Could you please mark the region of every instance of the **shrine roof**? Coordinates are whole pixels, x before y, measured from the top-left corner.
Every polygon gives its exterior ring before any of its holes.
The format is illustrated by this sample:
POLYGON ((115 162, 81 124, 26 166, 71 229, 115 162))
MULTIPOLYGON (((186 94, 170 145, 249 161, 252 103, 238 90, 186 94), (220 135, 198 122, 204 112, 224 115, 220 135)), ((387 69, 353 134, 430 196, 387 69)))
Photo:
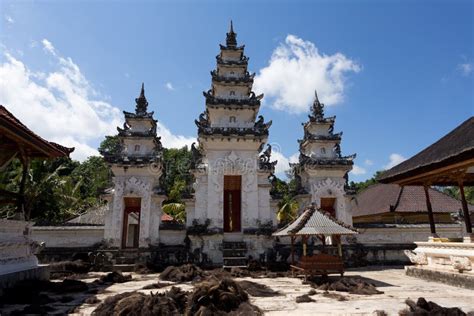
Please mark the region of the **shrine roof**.
POLYGON ((273 234, 273 236, 287 236, 310 235, 323 235, 327 236, 334 235, 346 235, 359 234, 355 229, 331 216, 330 214, 319 209, 318 209, 313 205, 306 208, 304 211, 299 217, 279 231, 273 234))
MULTIPOLYGON (((396 184, 375 184, 364 190, 355 196, 351 203, 354 217, 379 214, 391 212, 427 212, 424 190, 422 186, 406 186, 402 187, 396 184)), ((451 213, 459 211, 462 207, 461 202, 435 189, 430 188, 429 193, 433 211, 437 213, 451 213)), ((474 205, 469 205, 470 211, 474 211, 474 205)))
POLYGON ((474 116, 465 121, 449 133, 431 145, 427 147, 409 159, 384 172, 378 180, 383 183, 399 183, 409 178, 419 176, 428 172, 435 173, 441 168, 452 166, 456 164, 460 164, 474 158, 474 116))
MULTIPOLYGON (((46 157, 51 158, 67 156, 74 151, 74 148, 69 148, 56 143, 47 141, 35 133, 27 127, 1 104, 0 106, 0 125, 1 135, 9 140, 9 143, 15 146, 20 142, 23 143, 28 151, 27 155, 31 157, 46 157)), ((7 141, 2 141, 3 145, 7 146, 7 141)))

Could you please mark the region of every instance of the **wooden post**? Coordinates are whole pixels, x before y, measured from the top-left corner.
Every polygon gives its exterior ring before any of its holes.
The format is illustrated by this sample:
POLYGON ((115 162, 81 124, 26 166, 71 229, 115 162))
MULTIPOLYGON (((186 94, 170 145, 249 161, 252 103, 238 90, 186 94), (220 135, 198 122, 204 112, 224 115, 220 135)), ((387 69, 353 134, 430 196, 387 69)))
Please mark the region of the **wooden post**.
POLYGON ((295 263, 294 252, 294 238, 296 237, 292 236, 290 237, 291 239, 291 257, 292 265, 296 264, 295 263))
POLYGON ((433 214, 432 207, 430 200, 429 191, 429 186, 428 184, 424 184, 423 186, 425 194, 427 210, 428 210, 428 214, 430 226, 431 233, 432 237, 437 237, 433 214))
POLYGON ((470 218, 470 216, 466 199, 464 189, 463 183, 462 179, 458 179, 458 184, 460 192, 461 199, 464 218, 466 229, 467 234, 472 234, 472 226, 470 218))
POLYGON ((17 216, 20 217, 24 217, 21 219, 29 220, 29 214, 26 214, 25 209, 25 187, 29 166, 29 160, 23 148, 24 147, 20 147, 20 160, 22 164, 22 176, 19 189, 19 195, 17 203, 17 216))
POLYGON ((302 236, 303 252, 303 256, 306 256, 307 254, 307 243, 306 245, 307 240, 307 236, 302 236))
POLYGON ((326 252, 325 249, 326 242, 325 237, 325 235, 322 235, 321 242, 322 240, 322 253, 325 253, 326 252))

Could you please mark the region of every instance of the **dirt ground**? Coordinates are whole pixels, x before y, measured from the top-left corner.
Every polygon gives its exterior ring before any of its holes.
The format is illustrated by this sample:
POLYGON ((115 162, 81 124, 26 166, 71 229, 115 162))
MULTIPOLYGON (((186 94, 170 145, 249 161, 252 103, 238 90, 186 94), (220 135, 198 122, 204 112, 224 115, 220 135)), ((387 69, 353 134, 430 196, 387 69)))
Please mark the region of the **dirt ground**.
MULTIPOLYGON (((296 297, 309 293, 313 288, 308 284, 302 284, 302 279, 284 277, 276 278, 235 278, 235 280, 246 280, 265 285, 282 294, 277 296, 259 297, 250 296, 250 302, 264 311, 266 315, 375 315, 375 311, 384 311, 389 315, 397 315, 400 310, 406 308, 405 299, 410 298, 416 301, 420 296, 445 307, 459 307, 466 313, 474 310, 474 291, 422 280, 406 276, 402 268, 366 268, 346 272, 346 276, 356 276, 375 284, 383 294, 371 295, 358 295, 331 291, 332 295, 328 295, 319 290, 309 296, 315 302, 296 303, 296 297)), ((90 315, 95 308, 107 297, 120 293, 132 291, 138 291, 146 294, 166 291, 170 289, 172 284, 186 291, 190 291, 194 286, 190 283, 178 283, 160 281, 160 283, 169 283, 171 286, 165 286, 158 289, 142 289, 146 286, 158 282, 158 274, 148 274, 144 275, 132 273, 132 281, 121 283, 116 283, 104 288, 101 292, 94 295, 81 293, 72 295, 74 299, 70 302, 54 303, 55 313, 68 312, 76 306, 74 315, 90 315), (84 303, 79 306, 77 302, 83 301, 85 296, 98 298, 88 300, 91 304, 84 303)), ((92 273, 90 278, 80 280, 88 283, 94 281, 100 273, 92 273)))

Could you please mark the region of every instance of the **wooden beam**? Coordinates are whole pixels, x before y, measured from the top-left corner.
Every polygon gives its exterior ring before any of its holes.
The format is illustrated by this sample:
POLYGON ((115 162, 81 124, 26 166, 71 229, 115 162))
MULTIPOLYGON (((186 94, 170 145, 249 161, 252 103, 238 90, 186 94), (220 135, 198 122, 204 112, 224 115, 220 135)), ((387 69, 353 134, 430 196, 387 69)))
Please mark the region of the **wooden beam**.
POLYGON ((423 186, 425 194, 427 210, 428 210, 428 216, 430 225, 431 235, 434 237, 436 237, 436 230, 435 226, 433 213, 429 193, 429 186, 428 184, 424 184, 423 186))
POLYGON ((294 252, 294 241, 295 237, 293 236, 289 237, 291 238, 291 257, 292 265, 296 264, 295 263, 294 252))
POLYGON ((465 195, 463 182, 462 178, 459 178, 458 183, 459 188, 461 197, 462 206, 464 217, 465 224, 466 228, 466 232, 469 234, 472 234, 472 225, 471 223, 469 211, 465 195))

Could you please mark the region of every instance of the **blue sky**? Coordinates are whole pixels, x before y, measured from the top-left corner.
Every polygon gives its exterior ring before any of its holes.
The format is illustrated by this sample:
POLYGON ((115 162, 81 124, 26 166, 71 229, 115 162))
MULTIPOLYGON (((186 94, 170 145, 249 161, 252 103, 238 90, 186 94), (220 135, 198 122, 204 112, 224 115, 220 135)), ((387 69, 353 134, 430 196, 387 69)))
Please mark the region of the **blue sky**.
POLYGON ((141 1, 26 1, 18 2, 1 0, 0 5, 0 102, 40 135, 77 148, 76 158, 83 159, 94 151, 103 136, 122 123, 121 110, 132 110, 141 82, 145 82, 146 94, 151 108, 160 122, 166 145, 177 146, 191 142, 197 135, 193 121, 205 108, 202 91, 210 88, 210 70, 215 69, 215 57, 228 29, 229 20, 233 19, 239 42, 246 44, 246 55, 250 57, 249 69, 257 73, 256 85, 266 96, 261 112, 267 120, 271 119, 270 141, 282 150, 274 156, 284 162, 298 151, 297 140, 303 136, 301 122, 306 121, 313 90, 317 88, 328 114, 337 116, 335 131, 344 131, 342 149, 344 154, 357 153, 356 172, 351 173, 351 180, 358 181, 368 178, 376 171, 410 156, 432 143, 474 114, 473 53, 474 6, 472 1, 313 1, 167 1, 163 2, 141 1))

